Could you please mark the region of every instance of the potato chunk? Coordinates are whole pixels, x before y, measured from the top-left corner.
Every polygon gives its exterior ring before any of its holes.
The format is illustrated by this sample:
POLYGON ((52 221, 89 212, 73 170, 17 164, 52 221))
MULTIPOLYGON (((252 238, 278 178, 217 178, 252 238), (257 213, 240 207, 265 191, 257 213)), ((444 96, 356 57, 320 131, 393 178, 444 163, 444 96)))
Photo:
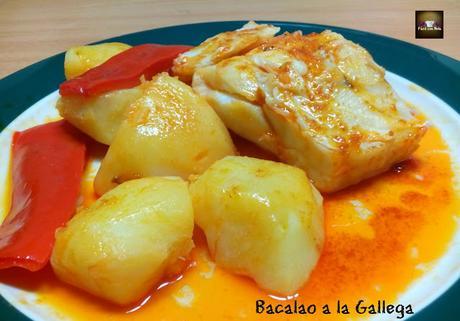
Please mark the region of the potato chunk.
POLYGON ((135 178, 147 176, 180 176, 186 179, 192 174, 200 174, 217 160, 234 153, 234 147, 227 130, 217 115, 204 99, 195 94, 191 87, 174 78, 162 73, 147 83, 143 96, 133 103, 128 111, 128 115, 121 125, 102 163, 95 180, 95 189, 98 194, 102 194, 124 181, 135 178))
POLYGON ((134 180, 123 184, 103 196, 88 208, 78 213, 65 227, 58 230, 56 234, 56 241, 51 260, 52 268, 61 280, 112 302, 122 305, 132 303, 146 295, 161 279, 170 270, 175 270, 177 262, 188 254, 193 246, 192 236, 193 230, 193 209, 186 183, 179 178, 162 178, 157 177, 134 180))
POLYGON ((133 88, 111 91, 98 96, 92 97, 68 96, 59 98, 56 106, 61 116, 73 125, 97 141, 104 144, 110 145, 121 123, 125 117, 125 112, 131 103, 142 95, 142 86, 138 86, 133 88))
POLYGON ((112 57, 132 47, 122 43, 105 43, 94 45, 90 45, 74 47, 68 50, 65 56, 64 67, 66 79, 74 78, 99 65, 103 63, 112 57))
POLYGON ((210 251, 217 264, 236 273, 249 276, 263 289, 284 295, 291 294, 301 287, 308 278, 319 258, 323 242, 323 224, 322 197, 311 184, 303 171, 294 167, 280 163, 252 158, 232 156, 224 158, 213 165, 190 186, 195 215, 195 221, 204 231, 210 251))

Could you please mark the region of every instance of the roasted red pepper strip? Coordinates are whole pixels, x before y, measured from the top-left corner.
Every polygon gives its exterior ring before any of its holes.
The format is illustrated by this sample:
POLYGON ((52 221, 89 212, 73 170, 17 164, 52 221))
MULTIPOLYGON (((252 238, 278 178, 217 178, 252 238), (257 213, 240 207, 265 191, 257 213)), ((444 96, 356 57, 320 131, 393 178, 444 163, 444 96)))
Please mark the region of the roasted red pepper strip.
POLYGON ((12 150, 12 203, 10 211, 0 228, 0 269, 16 266, 32 271, 39 270, 47 264, 54 244, 56 229, 66 223, 74 214, 80 190, 82 176, 86 160, 85 158, 86 148, 84 140, 76 130, 63 120, 31 128, 22 132, 16 132, 13 137, 12 150))
POLYGON ((134 87, 140 84, 140 79, 143 75, 146 80, 150 80, 157 73, 168 70, 171 67, 173 59, 181 53, 190 49, 192 47, 179 45, 169 46, 150 44, 145 44, 133 47, 116 55, 100 65, 75 78, 63 82, 60 86, 60 94, 63 96, 90 96, 99 95, 109 91, 134 87))

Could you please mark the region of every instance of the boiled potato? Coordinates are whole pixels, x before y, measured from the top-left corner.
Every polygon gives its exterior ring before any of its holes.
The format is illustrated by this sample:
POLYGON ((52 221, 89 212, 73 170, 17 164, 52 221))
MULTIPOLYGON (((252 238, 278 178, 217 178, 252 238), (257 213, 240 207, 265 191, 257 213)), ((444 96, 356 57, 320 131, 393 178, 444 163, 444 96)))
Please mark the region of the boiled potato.
POLYGON ((122 184, 100 198, 88 208, 78 213, 62 228, 57 231, 56 240, 51 259, 52 268, 61 280, 117 304, 123 305, 135 302, 144 296, 170 271, 175 271, 177 266, 189 252, 193 246, 192 236, 193 230, 193 209, 187 185, 181 178, 164 178, 157 177, 134 180, 122 184))
POLYGON ((121 123, 125 117, 125 111, 131 103, 143 94, 142 86, 138 86, 133 88, 111 91, 98 96, 92 97, 70 96, 60 97, 56 106, 61 116, 76 127, 97 141, 106 145, 110 145, 121 123))
POLYGON ((115 43, 105 43, 94 45, 90 45, 74 47, 70 49, 66 52, 64 64, 64 68, 66 79, 74 78, 99 65, 106 61, 110 58, 132 47, 122 43, 113 42, 115 43))
POLYGON ((252 158, 231 156, 218 161, 213 165, 190 186, 195 213, 195 222, 205 233, 210 252, 217 264, 233 272, 253 278, 260 287, 270 292, 285 295, 293 293, 304 284, 319 259, 324 237, 323 224, 322 197, 311 184, 303 171, 294 167, 280 163, 252 158))
POLYGON ((150 176, 180 176, 186 180, 190 174, 200 174, 217 160, 235 153, 232 141, 226 128, 212 108, 187 85, 163 72, 145 84, 144 94, 130 106, 126 118, 122 123, 102 163, 95 180, 95 190, 98 194, 102 194, 124 181, 135 178, 150 176))

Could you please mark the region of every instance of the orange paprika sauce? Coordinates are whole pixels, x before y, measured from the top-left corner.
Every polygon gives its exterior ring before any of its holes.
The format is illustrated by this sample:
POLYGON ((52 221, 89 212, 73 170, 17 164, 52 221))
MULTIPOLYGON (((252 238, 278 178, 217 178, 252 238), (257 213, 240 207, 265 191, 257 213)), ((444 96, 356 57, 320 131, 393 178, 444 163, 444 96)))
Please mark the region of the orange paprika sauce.
MULTIPOLYGON (((453 184, 453 175, 450 156, 438 130, 431 127, 412 158, 396 166, 386 173, 338 193, 324 196, 325 226, 326 239, 322 255, 307 284, 301 288, 296 296, 298 303, 322 305, 328 303, 335 310, 337 300, 350 305, 350 313, 358 300, 365 299, 368 304, 383 300, 394 303, 399 295, 416 279, 422 275, 431 262, 442 256, 453 236, 456 226, 454 213, 459 213, 460 206, 453 184)), ((76 320, 159 320, 262 320, 291 320, 304 319, 306 315, 259 315, 255 313, 255 301, 261 299, 273 304, 292 302, 293 299, 280 300, 259 289, 251 279, 234 275, 215 266, 210 260, 202 232, 196 230, 195 237, 196 248, 192 252, 192 264, 178 280, 153 291, 141 304, 125 308, 117 307, 64 284, 57 280, 50 267, 35 274, 15 270, 0 273, 0 281, 36 291, 40 302, 51 306, 61 314, 76 320)), ((271 158, 252 145, 239 139, 237 145, 242 154, 267 158, 271 158)), ((86 181, 83 187, 83 207, 95 200, 90 181, 86 181)), ((345 320, 354 315, 324 315, 317 310, 314 320, 345 320)))

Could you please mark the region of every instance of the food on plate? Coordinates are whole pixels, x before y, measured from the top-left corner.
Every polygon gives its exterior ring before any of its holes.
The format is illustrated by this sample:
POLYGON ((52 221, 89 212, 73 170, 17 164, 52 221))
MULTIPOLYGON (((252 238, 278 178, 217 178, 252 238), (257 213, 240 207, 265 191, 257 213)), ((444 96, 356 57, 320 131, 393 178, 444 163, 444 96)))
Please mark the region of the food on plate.
POLYGON ((79 46, 71 48, 65 53, 64 68, 66 79, 74 78, 81 75, 87 71, 103 63, 112 57, 132 47, 131 46, 123 43, 114 42, 112 43, 105 43, 94 45, 79 46))
POLYGON ((66 223, 74 214, 80 190, 81 179, 85 165, 86 146, 81 134, 64 121, 57 121, 14 133, 12 145, 12 203, 9 213, 0 226, 0 269, 8 268, 16 266, 32 271, 40 270, 47 264, 53 247, 55 230, 66 223))
POLYGON ((235 150, 227 129, 211 107, 187 85, 175 78, 164 73, 160 73, 149 82, 143 84, 143 95, 131 105, 126 118, 122 123, 103 161, 95 179, 95 191, 101 195, 122 182, 131 179, 148 176, 179 176, 186 179, 193 174, 200 174, 218 159, 234 154, 235 150))
MULTIPOLYGON (((64 304, 75 296, 87 315, 118 318, 119 311, 135 311, 148 301, 153 290, 169 287, 153 295, 151 310, 156 319, 177 319, 187 308, 192 320, 208 313, 213 319, 247 315, 248 310, 240 304, 266 292, 267 307, 294 296, 300 303, 335 302, 338 294, 352 303, 362 287, 368 300, 390 293, 392 298, 420 273, 416 269, 436 256, 429 249, 446 244, 448 238, 434 246, 428 241, 438 228, 452 228, 451 201, 444 202, 453 195, 450 157, 439 133, 432 127, 414 159, 398 165, 397 169, 345 192, 325 196, 323 217, 323 193, 337 191, 383 172, 412 154, 427 129, 426 121, 396 94, 384 78, 385 74, 365 49, 331 31, 303 35, 300 31, 274 36, 281 28, 251 21, 240 29, 215 35, 196 47, 147 44, 132 47, 119 43, 74 47, 67 52, 64 67, 67 80, 61 84, 56 107, 64 120, 14 134, 12 149, 12 207, 0 229, 0 268, 19 267, 35 272, 45 266, 51 256, 51 266, 58 278, 43 287, 47 299, 61 292, 64 304), (123 307, 116 310, 88 302, 57 279, 123 307), (387 272, 396 262, 405 266, 393 273, 412 276, 392 279, 387 272), (445 202, 449 217, 428 214, 445 202), (68 122, 108 148, 101 147, 71 128, 68 122), (225 298, 229 306, 218 305, 225 298), (369 253, 384 253, 377 258, 369 253)), ((40 273, 28 273, 40 278, 47 269, 40 273)))
POLYGON ((283 34, 267 41, 244 55, 231 57, 213 65, 197 69, 193 78, 193 87, 201 96, 205 97, 230 129, 264 148, 276 153, 281 160, 305 170, 317 188, 323 192, 333 192, 388 170, 392 165, 405 159, 415 150, 426 129, 424 121, 417 117, 412 109, 401 100, 384 78, 384 70, 376 64, 365 49, 334 32, 325 31, 319 34, 303 35, 299 32, 283 34))
POLYGON ((132 303, 142 298, 170 272, 176 273, 178 264, 185 259, 193 246, 192 236, 193 232, 193 209, 187 185, 182 179, 175 177, 153 177, 129 181, 120 185, 104 195, 89 207, 76 214, 65 226, 56 232, 56 242, 51 259, 53 270, 61 280, 117 304, 123 305, 132 303))
POLYGON ((195 215, 195 223, 204 230, 211 255, 217 264, 233 272, 252 277, 262 289, 284 295, 292 294, 304 284, 319 259, 324 238, 322 197, 311 184, 303 171, 297 168, 281 163, 246 157, 230 156, 216 162, 195 181, 190 186, 195 215))
POLYGON ((208 39, 198 46, 186 52, 181 54, 174 60, 174 64, 172 70, 174 75, 177 75, 183 81, 190 83, 194 72, 199 68, 217 63, 224 59, 237 55, 243 54, 259 45, 272 37, 279 32, 280 28, 272 25, 260 24, 250 21, 241 28, 234 31, 229 31, 218 34, 208 39))
MULTIPOLYGON (((125 116, 125 111, 129 104, 141 95, 142 91, 139 86, 143 80, 149 80, 157 73, 169 69, 177 54, 191 48, 187 46, 169 46, 149 44, 145 44, 128 49, 92 69, 80 76, 66 81, 60 87, 61 97, 58 101, 57 106, 61 116, 78 128, 96 140, 104 144, 110 144, 121 122, 125 116)), ((90 50, 93 55, 105 55, 107 47, 95 47, 90 50)))

